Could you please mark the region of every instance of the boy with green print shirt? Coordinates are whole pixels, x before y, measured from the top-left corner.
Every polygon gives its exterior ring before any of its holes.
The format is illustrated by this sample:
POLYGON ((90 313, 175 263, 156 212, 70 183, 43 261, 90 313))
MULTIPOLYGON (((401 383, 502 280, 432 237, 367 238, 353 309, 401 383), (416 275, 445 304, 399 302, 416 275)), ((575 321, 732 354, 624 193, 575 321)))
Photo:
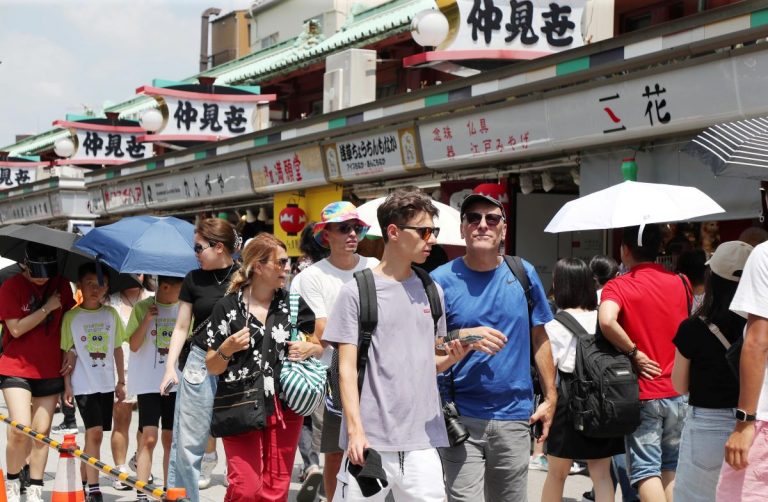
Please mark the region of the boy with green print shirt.
MULTIPOLYGON (((128 385, 128 394, 137 396, 139 413, 139 427, 142 432, 137 454, 137 476, 139 480, 148 481, 151 469, 153 452, 158 439, 158 428, 162 421, 163 462, 164 480, 166 480, 172 439, 172 433, 176 394, 175 389, 160 389, 166 367, 165 363, 179 308, 179 296, 183 279, 175 277, 158 276, 158 288, 155 297, 140 301, 133 307, 126 331, 128 335, 130 348, 133 353, 129 361, 129 373, 132 375, 128 385)), ((138 492, 138 500, 146 500, 146 494, 138 492)))
MULTIPOLYGON (((83 295, 83 303, 64 314, 61 332, 61 350, 75 352, 76 360, 74 371, 65 377, 65 402, 72 407, 73 397, 85 425, 85 453, 100 459, 100 449, 104 431, 110 431, 112 427, 112 411, 115 394, 120 402, 125 398, 125 384, 122 345, 125 336, 124 327, 117 311, 111 307, 101 305, 107 289, 106 277, 103 285, 100 285, 95 264, 89 263, 79 267, 77 284, 83 295), (113 378, 117 369, 118 381, 113 378)), ((88 485, 87 502, 102 502, 99 484, 99 472, 94 468, 86 468, 85 464, 81 464, 83 479, 88 485)))

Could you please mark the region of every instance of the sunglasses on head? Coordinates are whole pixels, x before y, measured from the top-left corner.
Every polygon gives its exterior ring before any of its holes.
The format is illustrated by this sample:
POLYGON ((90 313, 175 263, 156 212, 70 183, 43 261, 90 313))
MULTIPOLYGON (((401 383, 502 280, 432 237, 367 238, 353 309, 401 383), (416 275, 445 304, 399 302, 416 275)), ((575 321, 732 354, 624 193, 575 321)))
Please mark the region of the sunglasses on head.
POLYGON ((471 225, 478 225, 485 217, 486 224, 491 227, 494 227, 500 224, 504 219, 503 215, 492 213, 465 212, 464 218, 467 223, 471 225))
POLYGON ((440 227, 428 227, 426 226, 422 227, 403 225, 397 225, 398 228, 403 229, 408 229, 416 231, 422 240, 427 241, 433 234, 437 238, 440 232, 440 227))
POLYGON ((367 231, 367 227, 365 225, 358 223, 352 223, 346 222, 344 223, 339 223, 335 225, 335 231, 342 234, 348 234, 352 230, 354 230, 356 234, 360 234, 367 231))
POLYGON ((194 244, 193 249, 193 250, 195 254, 199 254, 203 252, 205 250, 210 248, 215 247, 216 243, 209 242, 208 244, 210 244, 208 246, 204 246, 198 243, 194 244))

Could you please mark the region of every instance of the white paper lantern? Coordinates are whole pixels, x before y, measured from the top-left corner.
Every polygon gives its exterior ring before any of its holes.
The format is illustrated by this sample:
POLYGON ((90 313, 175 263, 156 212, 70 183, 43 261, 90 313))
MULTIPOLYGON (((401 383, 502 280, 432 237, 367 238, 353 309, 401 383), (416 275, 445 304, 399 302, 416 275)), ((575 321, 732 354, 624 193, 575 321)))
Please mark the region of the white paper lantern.
POLYGON ((438 10, 429 9, 419 12, 414 17, 411 24, 411 33, 415 42, 424 47, 437 47, 444 41, 448 34, 449 30, 449 23, 446 17, 438 10))
POLYGON ((144 112, 140 118, 140 125, 146 130, 152 132, 156 132, 160 130, 163 126, 164 119, 162 114, 159 109, 154 108, 144 112))
POLYGON ((71 138, 61 138, 54 143, 54 151, 57 156, 64 158, 68 158, 75 154, 75 145, 71 138))

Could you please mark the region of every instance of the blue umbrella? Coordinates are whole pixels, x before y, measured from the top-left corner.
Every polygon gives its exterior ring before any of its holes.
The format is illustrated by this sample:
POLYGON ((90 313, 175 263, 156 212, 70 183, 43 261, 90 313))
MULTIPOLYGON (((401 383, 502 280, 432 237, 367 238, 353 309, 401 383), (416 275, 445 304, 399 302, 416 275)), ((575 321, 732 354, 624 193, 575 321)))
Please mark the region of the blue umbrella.
POLYGON ((122 273, 139 273, 183 277, 191 270, 200 268, 193 250, 194 242, 194 225, 173 217, 137 216, 124 218, 118 222, 93 229, 75 243, 75 247, 96 256, 103 262, 122 273))

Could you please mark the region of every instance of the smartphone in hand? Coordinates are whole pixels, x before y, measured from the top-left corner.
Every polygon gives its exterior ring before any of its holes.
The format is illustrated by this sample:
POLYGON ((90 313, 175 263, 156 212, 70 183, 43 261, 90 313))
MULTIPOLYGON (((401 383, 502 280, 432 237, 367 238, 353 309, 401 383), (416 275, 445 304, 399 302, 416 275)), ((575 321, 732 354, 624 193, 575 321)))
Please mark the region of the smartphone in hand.
MULTIPOLYGON (((463 346, 466 346, 481 340, 484 338, 482 335, 467 335, 469 336, 458 338, 463 346)), ((446 342, 436 345, 436 349, 441 350, 445 350, 446 342)))
POLYGON ((175 383, 171 380, 170 379, 166 385, 165 385, 161 391, 161 395, 168 395, 175 385, 175 383))

